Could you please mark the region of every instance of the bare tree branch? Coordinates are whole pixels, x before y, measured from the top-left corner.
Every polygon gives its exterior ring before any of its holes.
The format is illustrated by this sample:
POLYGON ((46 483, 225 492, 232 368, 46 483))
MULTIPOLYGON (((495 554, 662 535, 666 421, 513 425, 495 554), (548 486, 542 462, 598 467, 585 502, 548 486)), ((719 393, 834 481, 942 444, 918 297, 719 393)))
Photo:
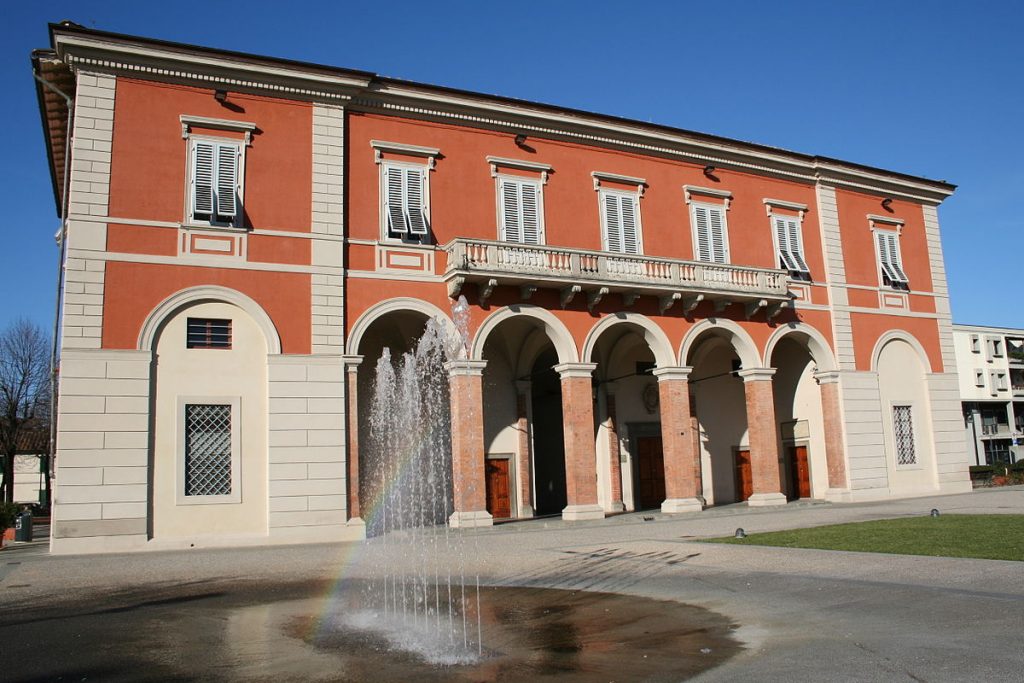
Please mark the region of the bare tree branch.
POLYGON ((6 328, 0 336, 0 453, 3 457, 2 499, 7 502, 13 502, 14 481, 14 457, 17 452, 19 440, 31 429, 46 424, 48 419, 50 378, 49 365, 50 343, 39 326, 25 319, 19 319, 6 328))

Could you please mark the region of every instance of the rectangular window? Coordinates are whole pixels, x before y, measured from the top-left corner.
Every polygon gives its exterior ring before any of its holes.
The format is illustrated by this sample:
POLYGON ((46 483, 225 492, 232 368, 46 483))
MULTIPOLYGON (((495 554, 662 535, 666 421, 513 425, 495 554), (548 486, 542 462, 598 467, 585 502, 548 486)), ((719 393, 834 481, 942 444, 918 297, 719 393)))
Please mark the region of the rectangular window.
POLYGON ((773 215, 772 219, 779 256, 780 267, 790 271, 791 275, 804 279, 809 275, 809 269, 804 258, 801 234, 801 221, 798 217, 773 215))
POLYGON ((383 163, 382 167, 383 179, 383 204, 386 234, 389 238, 415 242, 425 242, 429 231, 429 222, 427 212, 427 184, 425 167, 383 163))
POLYGON ((641 244, 639 224, 639 210, 636 193, 614 191, 602 189, 600 192, 601 208, 606 250, 610 252, 629 254, 641 254, 641 244))
POLYGON ((896 451, 896 460, 898 466, 917 465, 914 437, 912 406, 908 405, 893 405, 893 423, 896 451))
POLYGON ((909 281, 903 269, 899 247, 899 236, 896 232, 882 231, 876 231, 876 240, 883 284, 896 289, 909 289, 909 281))
POLYGON ((190 141, 190 221, 218 225, 241 226, 241 185, 243 156, 241 145, 231 140, 212 140, 192 137, 190 141))
POLYGON ((500 234, 503 241, 537 245, 543 243, 543 212, 541 187, 540 182, 516 178, 498 177, 498 198, 500 234))
POLYGON ((188 497, 199 496, 230 496, 232 492, 232 460, 231 405, 209 404, 185 404, 184 480, 184 495, 188 497))
POLYGON ((231 319, 211 319, 187 318, 186 347, 192 349, 232 349, 232 342, 231 319))
POLYGON ((976 353, 980 353, 980 340, 979 335, 975 334, 970 334, 970 342, 971 352, 976 353))
POLYGON ((996 388, 1000 391, 1006 391, 1008 388, 1007 375, 1003 372, 996 372, 996 388))
POLYGON ((694 252, 697 260, 714 263, 728 263, 729 255, 726 218, 723 206, 692 203, 692 218, 694 229, 695 247, 694 252))
POLYGON ((985 376, 983 371, 975 369, 975 387, 985 387, 985 376))

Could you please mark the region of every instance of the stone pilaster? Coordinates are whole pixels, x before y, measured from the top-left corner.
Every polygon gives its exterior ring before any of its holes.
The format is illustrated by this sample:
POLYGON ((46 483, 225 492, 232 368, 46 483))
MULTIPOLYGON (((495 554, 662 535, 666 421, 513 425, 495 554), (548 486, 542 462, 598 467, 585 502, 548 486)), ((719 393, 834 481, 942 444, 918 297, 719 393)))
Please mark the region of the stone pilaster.
POLYGON ((458 360, 447 363, 446 368, 449 374, 452 434, 452 470, 454 509, 449 521, 452 527, 492 526, 492 517, 486 509, 484 430, 482 403, 482 375, 487 361, 458 360))
POLYGON ((353 355, 347 355, 342 358, 346 371, 347 394, 346 401, 347 454, 348 492, 348 525, 364 525, 361 513, 359 468, 360 468, 358 427, 359 423, 358 398, 358 370, 363 360, 363 356, 353 355))
POLYGON ((554 370, 560 374, 563 412, 567 497, 567 505, 562 514, 564 520, 603 519, 604 511, 598 503, 595 438, 593 426, 593 399, 591 378, 596 363, 565 363, 554 366, 554 370))
POLYGON ((611 510, 617 512, 625 511, 625 507, 622 498, 621 450, 620 445, 616 411, 616 399, 613 386, 609 384, 606 388, 607 431, 609 454, 609 475, 610 505, 611 510))
POLYGON ((839 381, 840 373, 836 371, 816 372, 814 376, 819 385, 825 438, 825 450, 829 488, 825 495, 826 499, 840 499, 848 493, 848 487, 843 432, 843 424, 839 390, 839 381))
POLYGON ((661 507, 663 513, 695 512, 702 510, 704 502, 701 495, 696 474, 699 463, 699 452, 691 427, 691 415, 688 376, 693 368, 687 367, 656 368, 653 374, 657 377, 659 385, 660 411, 666 491, 666 498, 661 507))
POLYGON ((532 385, 528 380, 516 381, 517 397, 517 480, 519 491, 519 517, 533 517, 535 513, 532 504, 531 440, 530 435, 530 408, 532 385))
POLYGON ((781 492, 781 484, 777 425, 775 413, 772 378, 776 370, 765 368, 753 368, 739 371, 739 376, 743 378, 745 394, 752 473, 753 494, 748 500, 748 505, 755 506, 781 505, 786 503, 786 498, 781 492))

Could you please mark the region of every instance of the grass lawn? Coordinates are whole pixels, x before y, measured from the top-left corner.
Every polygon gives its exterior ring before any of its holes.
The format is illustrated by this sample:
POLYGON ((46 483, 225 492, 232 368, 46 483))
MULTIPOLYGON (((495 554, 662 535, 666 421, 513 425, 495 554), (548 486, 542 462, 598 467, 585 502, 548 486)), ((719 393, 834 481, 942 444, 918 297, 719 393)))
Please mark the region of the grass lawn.
POLYGON ((934 518, 926 516, 834 525, 775 532, 749 534, 745 539, 726 538, 706 539, 711 542, 752 545, 917 555, 1024 561, 1024 515, 959 515, 949 514, 934 518))

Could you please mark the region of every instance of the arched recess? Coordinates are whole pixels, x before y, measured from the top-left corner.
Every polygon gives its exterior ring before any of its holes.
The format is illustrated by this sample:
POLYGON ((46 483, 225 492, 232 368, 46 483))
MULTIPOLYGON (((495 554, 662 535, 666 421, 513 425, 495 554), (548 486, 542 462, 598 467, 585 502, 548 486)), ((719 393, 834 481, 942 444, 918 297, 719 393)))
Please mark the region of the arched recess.
POLYGON ((168 297, 152 310, 144 322, 138 339, 138 349, 154 351, 161 329, 174 314, 185 307, 200 303, 215 302, 229 303, 238 307, 247 313, 257 325, 265 338, 268 354, 276 355, 281 353, 280 336, 271 318, 257 302, 241 292, 220 286, 207 285, 184 289, 168 297))
POLYGON ((926 373, 933 372, 929 358, 927 353, 923 346, 913 335, 906 331, 897 329, 888 331, 877 340, 872 351, 871 360, 871 371, 877 371, 882 350, 888 343, 894 340, 901 340, 909 344, 915 350, 926 373))
POLYGON ((757 350, 756 345, 748 333, 733 321, 726 319, 705 319, 700 322, 690 329, 684 338, 680 348, 679 363, 684 366, 692 364, 692 354, 697 344, 705 334, 722 337, 731 344, 745 369, 761 367, 761 357, 757 350))
POLYGON ((482 360, 484 348, 489 336, 501 323, 516 317, 535 318, 544 329, 555 348, 560 363, 578 362, 579 357, 575 341, 568 329, 554 314, 544 308, 527 304, 516 304, 499 309, 491 314, 481 325, 472 341, 470 357, 475 360, 482 360))
POLYGON ((421 299, 406 297, 397 297, 380 302, 369 308, 359 317, 353 326, 347 341, 347 354, 358 354, 362 340, 367 331, 376 320, 392 312, 405 311, 419 312, 428 318, 440 319, 453 335, 457 333, 456 327, 447 313, 438 307, 421 299))
POLYGON ((838 366, 831 348, 826 338, 817 330, 811 326, 801 322, 791 322, 777 328, 766 343, 764 354, 764 367, 772 367, 772 356, 777 345, 782 339, 789 337, 796 339, 806 347, 820 372, 837 370, 838 366))
POLYGON ((672 367, 675 363, 675 358, 670 341, 665 333, 658 325, 648 318, 640 314, 629 312, 619 312, 602 318, 589 332, 584 342, 582 356, 583 362, 595 362, 594 353, 599 339, 603 333, 616 326, 626 326, 640 333, 650 348, 655 357, 658 367, 672 367))

